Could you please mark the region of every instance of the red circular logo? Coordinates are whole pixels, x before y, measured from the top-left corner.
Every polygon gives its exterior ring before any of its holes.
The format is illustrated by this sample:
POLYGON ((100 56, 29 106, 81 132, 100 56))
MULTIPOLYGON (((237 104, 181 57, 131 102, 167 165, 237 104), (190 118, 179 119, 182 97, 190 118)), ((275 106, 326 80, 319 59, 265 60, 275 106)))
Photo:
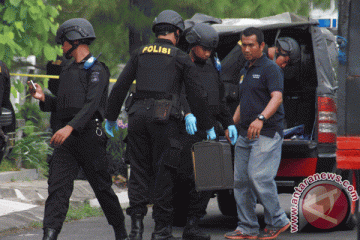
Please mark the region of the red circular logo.
POLYGON ((307 221, 309 223, 313 226, 320 229, 329 229, 333 228, 337 226, 343 221, 347 214, 350 209, 349 201, 347 195, 338 187, 334 185, 327 183, 321 183, 312 187, 306 194, 303 199, 302 206, 303 215, 307 221))

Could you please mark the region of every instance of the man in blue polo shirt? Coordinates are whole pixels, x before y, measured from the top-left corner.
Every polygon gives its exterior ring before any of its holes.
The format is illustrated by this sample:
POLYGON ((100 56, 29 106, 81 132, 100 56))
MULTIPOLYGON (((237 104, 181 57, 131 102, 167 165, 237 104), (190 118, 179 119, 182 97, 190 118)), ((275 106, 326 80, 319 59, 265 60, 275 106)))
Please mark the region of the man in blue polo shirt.
POLYGON ((235 124, 240 123, 240 132, 235 148, 234 179, 235 179, 234 192, 238 213, 239 222, 236 230, 225 234, 226 239, 274 239, 282 232, 289 228, 290 222, 285 213, 280 207, 275 180, 281 157, 281 148, 283 140, 283 127, 284 111, 282 103, 282 96, 284 81, 283 71, 275 62, 267 58, 263 51, 265 45, 263 31, 252 27, 244 30, 241 37, 242 44, 241 49, 247 61, 245 66, 240 73, 239 88, 240 103, 233 117, 235 124), (263 205, 266 225, 265 229, 260 232, 259 225, 255 210, 257 199, 263 205))

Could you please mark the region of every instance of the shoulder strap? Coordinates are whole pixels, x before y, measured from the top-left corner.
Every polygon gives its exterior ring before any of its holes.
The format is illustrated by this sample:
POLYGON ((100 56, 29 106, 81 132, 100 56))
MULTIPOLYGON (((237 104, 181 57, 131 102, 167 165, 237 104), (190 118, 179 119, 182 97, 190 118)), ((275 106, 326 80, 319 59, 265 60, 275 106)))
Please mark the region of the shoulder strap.
MULTIPOLYGON (((85 70, 87 71, 86 76, 86 85, 85 87, 83 82, 82 84, 84 87, 86 95, 88 92, 88 86, 91 76, 91 75, 93 71, 93 66, 97 65, 96 64, 96 63, 90 68, 85 70)), ((99 61, 99 62, 105 69, 106 74, 107 72, 107 77, 109 80, 110 76, 110 71, 108 67, 107 67, 105 63, 99 61)))

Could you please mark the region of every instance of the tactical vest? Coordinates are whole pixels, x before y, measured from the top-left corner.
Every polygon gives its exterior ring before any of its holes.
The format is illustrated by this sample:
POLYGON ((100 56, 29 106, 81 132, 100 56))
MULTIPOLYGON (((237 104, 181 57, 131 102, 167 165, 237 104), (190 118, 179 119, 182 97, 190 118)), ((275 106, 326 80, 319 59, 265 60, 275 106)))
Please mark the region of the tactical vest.
POLYGON ((220 102, 219 95, 220 94, 219 90, 219 74, 215 67, 212 63, 210 59, 206 62, 206 64, 202 66, 197 65, 197 69, 199 73, 199 75, 202 79, 202 84, 205 90, 208 94, 208 103, 212 113, 217 114, 218 112, 220 102))
POLYGON ((178 49, 168 44, 167 45, 156 43, 150 44, 141 48, 139 52, 138 61, 138 70, 136 78, 136 87, 137 91, 154 92, 158 92, 172 94, 180 94, 180 82, 177 78, 182 77, 177 74, 176 65, 176 57, 177 51, 181 51, 178 49))
POLYGON ((56 110, 60 119, 63 119, 71 117, 78 113, 83 107, 86 99, 88 80, 89 72, 92 70, 86 70, 82 68, 82 65, 78 65, 74 63, 71 64, 62 71, 59 78, 59 86, 57 94, 57 101, 56 110))

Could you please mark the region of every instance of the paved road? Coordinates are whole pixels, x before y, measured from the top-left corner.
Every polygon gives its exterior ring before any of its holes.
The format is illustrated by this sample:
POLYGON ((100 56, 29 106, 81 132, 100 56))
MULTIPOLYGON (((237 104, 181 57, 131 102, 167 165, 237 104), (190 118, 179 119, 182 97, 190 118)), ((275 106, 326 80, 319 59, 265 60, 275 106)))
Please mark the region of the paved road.
MULTIPOLYGON (((97 218, 91 218, 70 223, 65 224, 61 234, 58 239, 61 240, 76 240, 80 239, 95 240, 114 239, 113 230, 107 223, 105 217, 101 217, 97 218)), ((233 231, 235 229, 237 221, 236 217, 226 217, 222 216, 217 206, 216 200, 212 199, 207 209, 208 213, 201 223, 202 228, 211 234, 213 240, 224 240, 223 234, 229 231, 233 231)), ((306 239, 307 240, 336 240, 357 239, 357 230, 352 230, 350 231, 346 231, 307 233, 295 233, 285 232, 276 239, 281 240, 287 239, 300 240, 306 239)), ((36 230, 18 231, 17 233, 6 236, 0 236, 0 239, 5 240, 39 240, 42 236, 42 229, 34 229, 36 230)), ((151 239, 151 233, 153 230, 154 225, 151 216, 151 208, 145 219, 145 229, 144 240, 151 239)), ((290 195, 281 195, 280 197, 282 206, 289 214, 289 203, 290 195)), ((182 232, 182 228, 174 227, 174 235, 180 237, 182 232)), ((127 228, 130 230, 130 220, 127 216, 126 221, 127 228)), ((262 207, 258 207, 258 212, 261 220, 262 215, 262 207)))

